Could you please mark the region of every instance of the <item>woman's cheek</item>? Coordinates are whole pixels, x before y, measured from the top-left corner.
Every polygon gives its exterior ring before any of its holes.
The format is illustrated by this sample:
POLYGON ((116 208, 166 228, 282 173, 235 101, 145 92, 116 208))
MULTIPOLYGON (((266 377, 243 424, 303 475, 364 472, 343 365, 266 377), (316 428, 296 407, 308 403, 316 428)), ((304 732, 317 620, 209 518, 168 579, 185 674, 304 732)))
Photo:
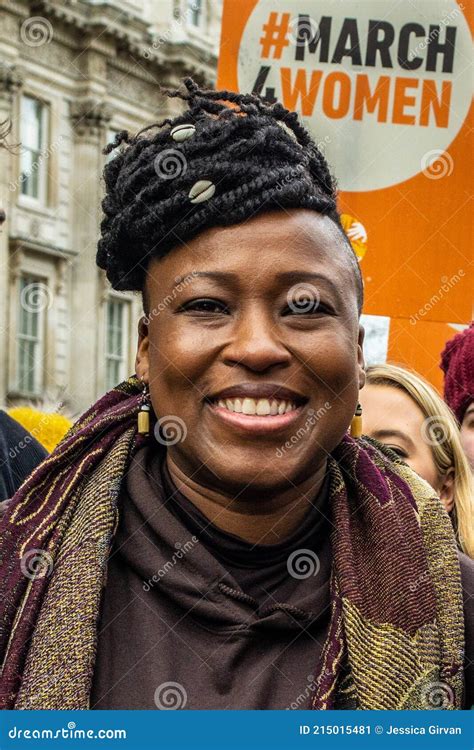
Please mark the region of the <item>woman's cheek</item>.
POLYGON ((333 398, 344 397, 351 383, 358 388, 356 349, 351 341, 343 340, 339 343, 334 340, 326 345, 319 343, 314 344, 311 357, 306 359, 316 380, 318 389, 322 388, 332 394, 333 398))

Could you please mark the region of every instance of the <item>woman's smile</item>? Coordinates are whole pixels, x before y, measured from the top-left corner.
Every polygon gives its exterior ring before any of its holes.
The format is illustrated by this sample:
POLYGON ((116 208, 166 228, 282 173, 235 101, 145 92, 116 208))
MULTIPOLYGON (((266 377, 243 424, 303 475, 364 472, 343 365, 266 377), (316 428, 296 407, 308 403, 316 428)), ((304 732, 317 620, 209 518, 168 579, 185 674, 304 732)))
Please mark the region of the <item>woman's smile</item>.
POLYGON ((300 415, 308 399, 293 390, 271 383, 264 383, 260 384, 253 382, 230 387, 222 390, 212 396, 205 399, 205 403, 211 409, 211 413, 230 426, 244 432, 259 435, 275 432, 280 432, 292 424, 300 415))
POLYGON ((296 421, 303 409, 303 405, 297 406, 293 403, 279 400, 257 399, 245 398, 214 402, 206 402, 212 413, 227 424, 247 433, 252 433, 258 435, 281 431, 296 421))

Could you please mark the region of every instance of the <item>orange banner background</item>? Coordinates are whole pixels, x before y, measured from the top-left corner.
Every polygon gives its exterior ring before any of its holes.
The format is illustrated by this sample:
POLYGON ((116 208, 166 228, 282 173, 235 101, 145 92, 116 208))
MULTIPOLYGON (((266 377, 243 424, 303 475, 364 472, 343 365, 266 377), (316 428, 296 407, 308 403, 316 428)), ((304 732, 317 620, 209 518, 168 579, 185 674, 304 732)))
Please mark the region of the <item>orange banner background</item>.
MULTIPOLYGON (((472 317, 473 288, 472 174, 472 106, 469 115, 447 150, 454 164, 452 172, 441 179, 429 179, 421 172, 410 179, 387 188, 361 192, 340 192, 340 210, 353 216, 364 225, 368 235, 368 250, 362 262, 366 297, 364 312, 370 315, 385 315, 391 318, 388 359, 411 366, 440 388, 442 381, 438 366, 440 352, 446 340, 457 333, 447 323, 468 324, 472 317), (461 271, 448 294, 442 291, 443 284, 461 271)), ((224 0, 223 19, 217 87, 239 91, 237 66, 241 40, 249 17, 259 0, 224 0)), ((298 12, 298 0, 275 3, 275 10, 298 12)), ((463 11, 472 29, 473 6, 464 4, 463 11)), ((255 49, 256 71, 261 50, 255 49)))

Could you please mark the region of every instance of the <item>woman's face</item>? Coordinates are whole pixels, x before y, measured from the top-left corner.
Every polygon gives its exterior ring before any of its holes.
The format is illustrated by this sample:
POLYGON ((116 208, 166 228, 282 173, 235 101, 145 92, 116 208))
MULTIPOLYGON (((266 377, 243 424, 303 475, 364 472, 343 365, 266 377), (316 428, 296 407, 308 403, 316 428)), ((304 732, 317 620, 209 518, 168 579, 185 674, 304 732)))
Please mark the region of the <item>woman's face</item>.
POLYGON ((302 209, 261 214, 243 224, 209 229, 163 258, 151 262, 147 273, 148 321, 141 321, 136 372, 148 382, 153 410, 163 426, 163 439, 176 465, 188 476, 205 486, 238 494, 248 485, 267 491, 282 489, 307 479, 320 468, 348 429, 364 377, 361 346, 363 335, 358 322, 355 278, 340 231, 328 217, 302 209), (171 436, 173 424, 178 430, 171 436))
POLYGON ((433 487, 438 493, 441 489, 439 476, 429 444, 423 438, 423 425, 425 418, 423 413, 416 403, 406 392, 392 386, 366 384, 360 395, 360 401, 363 412, 363 433, 391 447, 407 464, 433 487))

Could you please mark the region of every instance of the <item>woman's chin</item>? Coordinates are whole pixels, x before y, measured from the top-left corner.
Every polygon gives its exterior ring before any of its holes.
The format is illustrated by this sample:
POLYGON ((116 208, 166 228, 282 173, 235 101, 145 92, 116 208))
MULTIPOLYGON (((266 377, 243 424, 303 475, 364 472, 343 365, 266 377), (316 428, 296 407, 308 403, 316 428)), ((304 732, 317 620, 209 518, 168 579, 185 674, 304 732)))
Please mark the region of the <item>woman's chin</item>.
MULTIPOLYGON (((245 492, 247 487, 252 486, 252 494, 260 492, 282 492, 301 481, 301 476, 306 474, 303 469, 306 463, 284 460, 276 458, 274 449, 268 456, 268 451, 260 451, 257 456, 255 450, 251 451, 247 448, 236 455, 232 449, 220 461, 214 453, 213 460, 206 462, 206 466, 218 480, 220 489, 225 489, 230 494, 242 496, 245 492)), ((314 470, 314 461, 310 462, 309 473, 314 470)))

